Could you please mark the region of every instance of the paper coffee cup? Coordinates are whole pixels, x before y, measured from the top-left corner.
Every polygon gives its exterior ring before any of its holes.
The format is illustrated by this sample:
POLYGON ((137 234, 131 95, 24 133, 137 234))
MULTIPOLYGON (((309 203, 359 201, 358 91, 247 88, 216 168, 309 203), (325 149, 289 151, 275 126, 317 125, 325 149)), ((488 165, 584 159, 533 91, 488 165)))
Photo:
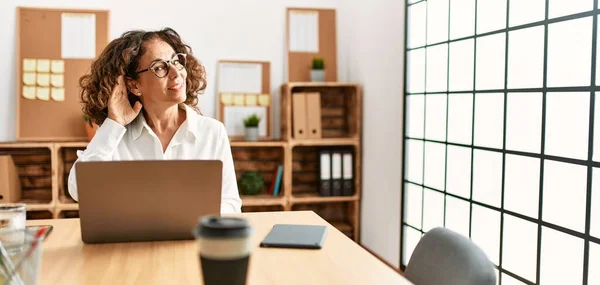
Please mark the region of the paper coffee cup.
POLYGON ((200 263, 204 284, 209 285, 217 284, 230 285, 241 285, 246 284, 247 273, 252 245, 251 242, 251 237, 253 230, 246 220, 240 218, 228 217, 208 216, 202 218, 196 228, 194 234, 196 238, 200 263))

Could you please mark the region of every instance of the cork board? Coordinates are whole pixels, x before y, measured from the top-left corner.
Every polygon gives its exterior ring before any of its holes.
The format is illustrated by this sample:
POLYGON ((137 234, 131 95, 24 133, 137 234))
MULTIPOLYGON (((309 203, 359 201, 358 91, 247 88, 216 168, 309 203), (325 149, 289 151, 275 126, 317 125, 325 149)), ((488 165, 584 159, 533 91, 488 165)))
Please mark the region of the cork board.
POLYGON ((337 66, 336 43, 336 14, 334 9, 318 9, 296 8, 288 8, 286 12, 286 44, 287 48, 288 82, 306 82, 310 81, 310 73, 313 57, 319 57, 324 59, 325 67, 325 81, 333 82, 337 81, 337 66), (310 52, 299 52, 291 50, 290 19, 291 13, 314 13, 318 14, 317 18, 318 26, 318 50, 310 52))
MULTIPOLYGON (((16 43, 17 63, 17 80, 16 84, 17 108, 17 120, 16 124, 17 140, 22 141, 80 141, 87 140, 84 126, 79 95, 78 79, 88 71, 94 58, 100 54, 109 41, 109 11, 99 10, 51 9, 17 7, 17 39, 16 43), (92 58, 63 58, 61 38, 63 13, 68 13, 85 16, 94 15, 95 21, 95 55, 92 45, 92 58), (24 69, 29 70, 27 62, 34 60, 62 62, 62 72, 54 73, 54 69, 46 74, 36 69, 37 84, 45 84, 38 81, 44 76, 50 76, 61 75, 62 93, 59 100, 55 100, 54 94, 61 94, 52 90, 52 95, 51 99, 27 98, 23 94, 27 94, 24 87, 30 87, 24 69)), ((38 88, 37 95, 42 94, 40 87, 34 84, 33 88, 38 88)))
MULTIPOLYGON (((220 89, 221 85, 220 81, 224 75, 219 73, 218 76, 217 100, 218 120, 224 123, 228 131, 229 139, 238 140, 245 138, 241 132, 231 133, 230 124, 227 120, 241 120, 241 118, 233 117, 228 117, 232 114, 227 112, 226 108, 236 108, 240 107, 240 113, 243 113, 243 108, 248 107, 264 108, 265 115, 262 119, 265 123, 265 133, 259 136, 262 139, 270 139, 272 136, 271 128, 272 121, 271 117, 272 107, 272 98, 270 92, 270 62, 262 61, 221 60, 218 63, 218 70, 222 64, 260 65, 261 70, 260 79, 260 89, 253 92, 232 92, 220 89)), ((240 77, 236 79, 242 80, 240 77)))

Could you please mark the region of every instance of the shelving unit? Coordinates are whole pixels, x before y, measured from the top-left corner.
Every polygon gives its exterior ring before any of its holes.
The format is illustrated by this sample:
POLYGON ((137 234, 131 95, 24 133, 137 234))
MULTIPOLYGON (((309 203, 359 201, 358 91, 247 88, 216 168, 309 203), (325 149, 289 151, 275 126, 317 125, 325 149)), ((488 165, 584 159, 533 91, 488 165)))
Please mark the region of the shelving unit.
POLYGON ((294 147, 299 146, 360 146, 360 140, 356 138, 329 139, 325 138, 326 139, 315 140, 317 139, 309 139, 297 140, 293 139, 289 141, 290 146, 294 147))
MULTIPOLYGON (((261 141, 253 142, 232 140, 230 143, 238 180, 247 171, 260 171, 265 181, 265 188, 259 195, 251 196, 241 195, 243 203, 242 212, 269 211, 313 210, 355 241, 359 241, 359 218, 361 194, 361 100, 360 87, 355 84, 321 83, 290 83, 282 86, 281 91, 282 124, 281 129, 282 141, 261 141), (352 150, 354 154, 354 195, 323 197, 318 194, 318 152, 320 148, 352 150), (320 92, 322 100, 322 115, 323 139, 293 139, 291 129, 291 97, 294 92, 320 92), (266 193, 278 164, 283 164, 283 177, 279 195, 275 197, 266 193)), ((23 188, 23 202, 27 203, 28 218, 77 218, 79 206, 70 196, 67 189, 69 172, 73 163, 77 158, 76 151, 86 149, 87 142, 38 142, 20 143, 0 143, 0 154, 10 154, 17 165, 23 188)))
POLYGON ((56 162, 53 158, 54 152, 53 153, 54 145, 51 143, 12 143, 8 144, 0 144, 0 155, 11 155, 16 167, 21 184, 22 193, 20 202, 26 203, 28 212, 52 212, 55 206, 53 197, 57 182, 57 178, 54 174, 55 166, 56 162))
POLYGON ((281 88, 281 136, 286 141, 289 154, 286 158, 288 163, 284 165, 284 172, 286 179, 286 188, 284 192, 287 200, 287 210, 312 210, 357 242, 359 241, 361 186, 361 166, 362 149, 361 145, 362 107, 362 100, 360 86, 356 84, 327 82, 323 83, 309 82, 297 82, 285 84, 281 88), (354 175, 354 196, 336 196, 324 197, 319 195, 319 170, 318 151, 323 148, 330 149, 352 150, 354 157, 353 169, 354 175), (293 137, 292 109, 292 95, 298 92, 319 92, 321 97, 321 115, 322 139, 297 139, 293 137))
POLYGON ((290 198, 290 201, 295 204, 304 203, 323 203, 346 202, 350 202, 357 201, 360 199, 358 195, 348 196, 339 196, 323 197, 318 195, 312 194, 304 195, 295 195, 290 198))

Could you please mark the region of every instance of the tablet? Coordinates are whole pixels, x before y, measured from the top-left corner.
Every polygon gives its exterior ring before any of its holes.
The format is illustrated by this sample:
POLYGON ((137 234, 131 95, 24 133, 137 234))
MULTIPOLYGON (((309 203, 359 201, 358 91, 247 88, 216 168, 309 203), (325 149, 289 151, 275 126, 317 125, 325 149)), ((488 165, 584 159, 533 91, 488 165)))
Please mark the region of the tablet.
POLYGON ((265 247, 292 248, 297 248, 318 249, 322 248, 323 243, 327 232, 327 226, 311 225, 302 225, 280 224, 276 224, 261 243, 260 246, 265 247))

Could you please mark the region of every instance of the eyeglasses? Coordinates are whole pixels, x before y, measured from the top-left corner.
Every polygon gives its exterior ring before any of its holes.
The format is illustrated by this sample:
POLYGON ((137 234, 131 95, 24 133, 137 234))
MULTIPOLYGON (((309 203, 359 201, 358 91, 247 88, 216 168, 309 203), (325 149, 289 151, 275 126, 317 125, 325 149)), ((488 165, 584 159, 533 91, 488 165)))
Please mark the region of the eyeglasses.
POLYGON ((173 65, 177 70, 181 70, 185 68, 186 64, 186 60, 187 54, 181 53, 176 53, 171 60, 167 61, 162 60, 158 60, 152 63, 149 68, 138 71, 135 73, 139 74, 150 70, 154 73, 157 78, 162 78, 168 75, 170 69, 170 65, 173 65))

